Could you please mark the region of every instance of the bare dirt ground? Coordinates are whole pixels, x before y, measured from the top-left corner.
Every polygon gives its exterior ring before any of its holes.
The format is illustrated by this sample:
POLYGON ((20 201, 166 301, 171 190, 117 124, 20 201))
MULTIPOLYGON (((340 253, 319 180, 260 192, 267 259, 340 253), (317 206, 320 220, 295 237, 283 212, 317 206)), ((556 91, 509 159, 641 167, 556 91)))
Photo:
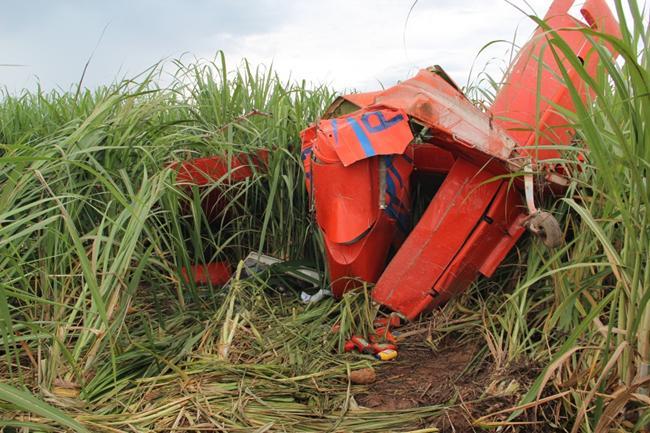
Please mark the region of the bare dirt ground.
POLYGON ((396 410, 429 405, 441 405, 448 406, 443 415, 431 422, 443 432, 465 432, 486 431, 472 425, 473 421, 480 417, 515 405, 522 394, 538 372, 538 369, 528 365, 515 365, 501 371, 496 369, 488 354, 480 352, 481 342, 460 343, 451 337, 446 337, 434 350, 422 341, 407 341, 400 344, 399 357, 396 361, 383 364, 377 370, 377 380, 369 386, 368 391, 355 397, 360 405, 381 410, 396 410))

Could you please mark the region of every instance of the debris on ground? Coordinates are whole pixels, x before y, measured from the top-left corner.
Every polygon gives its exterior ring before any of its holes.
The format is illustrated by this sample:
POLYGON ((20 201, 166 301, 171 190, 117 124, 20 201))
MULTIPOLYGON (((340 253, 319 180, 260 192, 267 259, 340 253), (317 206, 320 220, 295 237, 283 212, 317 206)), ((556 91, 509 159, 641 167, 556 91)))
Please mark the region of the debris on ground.
POLYGON ((376 379, 376 373, 374 368, 368 367, 370 368, 365 368, 357 370, 354 370, 349 373, 349 378, 351 383, 356 384, 360 384, 364 385, 373 383, 376 379))
POLYGON ((376 380, 363 392, 354 396, 360 406, 382 411, 402 410, 428 406, 443 405, 448 407, 444 414, 432 420, 432 424, 444 431, 459 432, 473 431, 472 422, 480 417, 514 405, 539 372, 536 366, 514 364, 504 370, 497 369, 493 362, 487 361, 480 341, 459 341, 457 337, 451 335, 444 338, 434 348, 423 339, 408 338, 402 345, 400 358, 394 362, 380 365, 376 372, 376 380))

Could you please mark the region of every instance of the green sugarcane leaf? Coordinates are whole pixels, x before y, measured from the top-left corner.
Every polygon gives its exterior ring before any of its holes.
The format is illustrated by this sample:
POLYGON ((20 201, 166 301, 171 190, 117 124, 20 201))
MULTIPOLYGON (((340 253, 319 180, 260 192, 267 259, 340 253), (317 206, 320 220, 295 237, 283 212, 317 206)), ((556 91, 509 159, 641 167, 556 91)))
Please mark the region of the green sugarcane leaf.
POLYGON ((84 433, 91 433, 77 421, 70 417, 60 410, 48 404, 37 398, 30 393, 18 389, 4 383, 0 383, 0 399, 13 404, 20 409, 43 417, 51 420, 68 427, 77 432, 84 433))

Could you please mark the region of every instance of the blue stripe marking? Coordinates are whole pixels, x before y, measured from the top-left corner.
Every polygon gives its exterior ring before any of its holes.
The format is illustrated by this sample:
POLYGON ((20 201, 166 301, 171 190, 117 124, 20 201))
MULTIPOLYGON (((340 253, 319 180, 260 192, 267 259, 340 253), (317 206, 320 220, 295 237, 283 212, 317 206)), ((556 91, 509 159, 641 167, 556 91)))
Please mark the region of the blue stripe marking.
POLYGON ((396 186, 391 176, 389 174, 386 178, 386 187, 387 185, 386 191, 390 198, 389 207, 394 205, 398 208, 404 208, 402 203, 397 194, 396 186))
POLYGON ((395 184, 390 174, 387 174, 386 179, 386 193, 389 195, 391 204, 394 200, 400 201, 397 197, 397 192, 395 186, 395 184))
POLYGON ((334 136, 335 144, 338 145, 338 130, 337 119, 332 119, 331 122, 333 134, 334 136))
POLYGON ((405 207, 397 195, 396 185, 390 173, 386 177, 386 192, 390 198, 388 205, 384 211, 387 213, 390 218, 396 221, 398 227, 403 233, 407 233, 408 231, 410 216, 405 207), (404 209, 404 212, 400 211, 404 209))
POLYGON ((366 156, 370 157, 376 155, 375 151, 371 144, 369 139, 362 128, 357 121, 353 118, 346 118, 347 122, 351 125, 356 136, 359 141, 366 156))
MULTIPOLYGON (((301 159, 304 163, 307 158, 312 154, 313 150, 311 146, 306 148, 301 152, 301 159)), ((305 176, 308 180, 311 179, 311 171, 305 173, 305 176)))
POLYGON ((400 212, 391 207, 387 207, 384 211, 387 213, 390 218, 396 221, 398 229, 404 233, 408 233, 409 221, 409 215, 405 213, 400 212))
POLYGON ((403 184, 401 176, 396 168, 393 164, 393 157, 386 157, 385 159, 387 168, 391 171, 397 180, 398 180, 400 187, 403 187, 403 184))
POLYGON ((372 133, 380 132, 387 129, 403 120, 403 116, 399 114, 388 120, 387 121, 381 111, 374 111, 372 112, 368 112, 363 114, 361 118, 368 131, 372 133), (375 126, 370 125, 370 119, 372 115, 378 118, 379 124, 375 126))
POLYGON ((312 147, 306 147, 301 153, 301 160, 304 161, 306 160, 308 156, 313 152, 312 147))

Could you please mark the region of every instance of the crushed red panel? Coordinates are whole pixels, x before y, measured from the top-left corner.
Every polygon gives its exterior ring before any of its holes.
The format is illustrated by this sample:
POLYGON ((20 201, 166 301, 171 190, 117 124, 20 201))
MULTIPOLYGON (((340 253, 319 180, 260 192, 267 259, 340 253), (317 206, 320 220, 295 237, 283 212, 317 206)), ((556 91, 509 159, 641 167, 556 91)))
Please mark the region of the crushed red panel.
POLYGON ((454 165, 422 217, 384 271, 372 292, 373 299, 382 304, 405 315, 410 320, 433 306, 435 298, 449 285, 456 287, 466 287, 476 278, 481 264, 493 251, 480 250, 481 255, 470 254, 482 241, 491 248, 500 245, 510 249, 507 242, 501 243, 501 237, 509 237, 513 244, 521 234, 519 230, 511 236, 504 230, 496 231, 497 235, 487 239, 475 236, 476 241, 468 243, 481 224, 504 227, 510 223, 495 213, 491 219, 484 218, 504 180, 493 180, 494 175, 460 158, 454 165), (461 267, 453 267, 452 263, 462 263, 461 267))
MULTIPOLYGON (((185 187, 196 186, 200 187, 202 192, 201 207, 209 221, 214 221, 228 204, 227 200, 218 184, 229 185, 246 180, 257 172, 266 171, 268 163, 268 150, 260 150, 254 153, 239 153, 229 156, 215 156, 193 159, 171 164, 170 167, 177 170, 176 183, 185 187)), ((182 211, 185 215, 190 212, 190 204, 185 201, 182 205, 182 211)))
POLYGON ((236 154, 230 157, 226 156, 214 156, 194 159, 172 164, 171 167, 177 169, 178 173, 176 179, 177 183, 184 184, 204 186, 220 181, 224 183, 238 182, 243 180, 252 176, 255 170, 264 170, 268 162, 268 150, 261 150, 252 154, 242 153, 236 154))
MULTIPOLYGON (((584 101, 588 93, 585 83, 578 77, 578 73, 568 60, 559 52, 554 53, 542 28, 538 28, 530 39, 519 52, 490 110, 494 116, 494 122, 506 129, 511 137, 522 147, 545 146, 544 148, 522 149, 523 153, 539 160, 559 158, 561 153, 548 146, 556 144, 566 144, 571 142, 575 134, 568 121, 556 107, 561 107, 569 111, 574 111, 574 105, 567 87, 563 79, 556 55, 561 59, 561 63, 584 101)), ((587 22, 582 23, 568 13, 574 2, 573 0, 555 1, 545 17, 546 24, 556 31, 558 36, 572 49, 587 74, 594 76, 599 62, 599 57, 592 44, 587 38, 587 34, 576 30, 589 27, 616 37, 620 37, 618 24, 604 0, 587 0, 581 8, 581 12, 587 22)), ((605 44, 613 54, 614 51, 610 44, 605 44)))
POLYGON ((224 261, 219 262, 212 262, 204 265, 202 264, 191 265, 189 269, 185 267, 181 268, 181 274, 185 282, 188 283, 192 281, 196 284, 210 284, 216 286, 218 286, 226 284, 232 275, 232 269, 229 263, 224 261))
POLYGON ((354 113, 344 117, 322 120, 315 125, 316 138, 314 144, 314 150, 320 155, 320 159, 324 162, 335 162, 339 161, 346 167, 358 161, 379 155, 402 154, 413 138, 406 113, 400 109, 380 107, 369 107, 354 112, 354 113))

